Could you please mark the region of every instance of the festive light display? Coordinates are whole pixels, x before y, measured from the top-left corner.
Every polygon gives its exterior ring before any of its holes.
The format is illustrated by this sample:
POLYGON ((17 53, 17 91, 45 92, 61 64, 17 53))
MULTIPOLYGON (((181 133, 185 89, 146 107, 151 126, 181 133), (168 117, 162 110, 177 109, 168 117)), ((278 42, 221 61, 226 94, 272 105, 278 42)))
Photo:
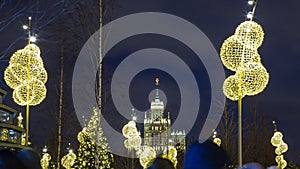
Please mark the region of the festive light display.
POLYGON ((216 144, 220 147, 222 142, 220 138, 217 137, 217 133, 215 130, 213 137, 213 142, 216 144))
POLYGON ((238 77, 242 77, 242 84, 243 92, 245 92, 245 94, 251 96, 251 95, 255 95, 263 91, 266 86, 268 83, 269 79, 269 75, 267 71, 264 66, 260 63, 252 62, 248 62, 244 64, 243 65, 243 66, 238 69, 237 74, 238 77))
POLYGON ((238 26, 236 30, 234 35, 226 39, 222 45, 220 52, 220 56, 223 64, 227 68, 233 71, 236 71, 236 75, 228 77, 224 82, 223 87, 223 91, 226 97, 232 100, 238 100, 240 95, 242 99, 246 95, 252 96, 258 94, 263 91, 268 83, 269 79, 269 75, 267 71, 261 63, 260 55, 259 55, 257 50, 261 45, 263 41, 264 33, 262 27, 254 21, 245 21, 238 26), (242 89, 239 93, 239 86, 242 89))
POLYGON ((264 38, 264 33, 262 27, 257 23, 253 21, 246 21, 242 23, 236 28, 235 34, 238 40, 244 45, 248 48, 251 48, 256 49, 261 46, 262 43, 264 38))
POLYGON ((142 152, 139 157, 139 161, 143 168, 148 168, 153 160, 156 158, 156 153, 155 149, 149 146, 142 146, 142 152))
POLYGON ((46 89, 45 84, 47 80, 47 73, 44 67, 43 62, 40 56, 40 50, 37 45, 33 44, 29 44, 23 49, 19 50, 14 53, 10 59, 9 64, 4 73, 4 78, 8 86, 14 89, 13 94, 14 101, 18 104, 23 106, 28 105, 32 106, 40 104, 44 100, 46 96, 46 89))
POLYGON ((226 39, 222 45, 220 52, 220 56, 223 63, 225 67, 233 71, 235 71, 240 67, 242 59, 245 62, 243 63, 252 62, 260 62, 260 57, 256 49, 252 48, 249 48, 243 45, 238 39, 236 35, 233 35, 226 39))
POLYGON ((103 169, 108 169, 113 168, 113 163, 114 159, 113 154, 109 153, 107 141, 100 124, 101 124, 98 120, 99 114, 99 110, 96 106, 93 109, 93 114, 88 124, 88 127, 84 127, 83 130, 78 133, 77 138, 80 144, 78 151, 77 157, 73 166, 73 167, 77 168, 94 169, 95 167, 96 161, 96 157, 97 157, 99 161, 99 167, 103 169), (98 137, 97 139, 96 132, 98 132, 98 137), (97 128, 98 125, 98 130, 97 128))
POLYGON ((49 167, 50 162, 51 158, 51 155, 48 153, 44 153, 40 161, 40 162, 42 169, 48 169, 49 167))
POLYGON ((61 162, 62 166, 66 168, 67 169, 71 169, 75 162, 76 156, 71 150, 70 150, 67 155, 63 156, 61 160, 61 162))
POLYGON ((277 122, 273 121, 274 127, 275 128, 274 133, 271 139, 271 144, 276 147, 275 152, 276 155, 275 160, 277 163, 277 167, 280 169, 284 169, 287 165, 287 163, 282 154, 283 153, 287 152, 288 148, 288 146, 283 140, 283 134, 279 131, 277 130, 276 123, 277 122))
MULTIPOLYGON (((239 79, 236 75, 232 75, 228 77, 227 77, 224 82, 223 85, 223 91, 226 97, 230 99, 230 100, 234 100, 234 101, 238 100, 239 96, 239 79)), ((244 97, 246 92, 242 89, 245 89, 242 86, 242 88, 241 96, 244 97)))

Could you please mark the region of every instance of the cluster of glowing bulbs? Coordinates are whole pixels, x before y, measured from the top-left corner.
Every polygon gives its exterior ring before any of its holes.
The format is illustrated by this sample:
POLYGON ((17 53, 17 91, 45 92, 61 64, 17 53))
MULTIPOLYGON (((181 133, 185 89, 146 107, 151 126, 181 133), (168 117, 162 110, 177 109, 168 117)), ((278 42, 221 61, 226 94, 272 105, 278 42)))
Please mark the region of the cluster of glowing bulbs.
POLYGON ((62 157, 61 162, 62 166, 66 168, 67 169, 71 169, 74 164, 76 159, 76 155, 71 151, 69 151, 68 154, 62 157))
POLYGON ((4 76, 5 81, 10 88, 14 89, 13 94, 13 98, 16 103, 23 106, 28 105, 32 106, 40 104, 44 100, 46 96, 46 89, 45 84, 48 78, 47 73, 44 67, 42 59, 40 55, 40 50, 38 46, 34 44, 29 44, 23 49, 21 49, 15 52, 10 59, 9 66, 5 69, 4 76))
POLYGON ((226 97, 232 100, 238 100, 239 96, 243 97, 247 95, 251 96, 259 93, 263 91, 268 83, 269 79, 269 75, 267 71, 261 62, 260 56, 257 50, 261 45, 263 41, 264 35, 263 29, 260 25, 253 21, 245 21, 238 26, 235 31, 235 34, 226 39, 223 43, 221 48, 220 53, 221 60, 225 67, 237 73, 228 77, 224 82, 223 87, 223 91, 226 97), (241 85, 241 91, 238 89, 241 85))
POLYGON ((50 163, 51 157, 52 156, 48 153, 44 153, 40 161, 40 162, 42 169, 48 169, 50 163))
POLYGON ((271 144, 276 147, 275 152, 275 153, 277 156, 276 155, 275 159, 278 165, 276 166, 280 169, 282 169, 286 167, 287 165, 287 163, 282 154, 283 153, 284 153, 288 150, 288 146, 283 140, 283 134, 281 132, 277 131, 275 131, 271 139, 271 144))
MULTIPOLYGON (((141 146, 142 140, 138 131, 136 127, 136 124, 134 120, 130 121, 126 124, 124 126, 122 129, 122 133, 126 139, 124 142, 124 145, 127 149, 132 150, 136 150, 136 154, 139 159, 140 164, 144 167, 142 168, 148 168, 153 160, 156 158, 156 153, 155 149, 149 146, 145 145, 141 146)), ((163 158, 169 159, 176 167, 177 161, 177 151, 173 146, 169 146, 167 151, 166 151, 160 156, 163 158)))
POLYGON ((220 147, 222 142, 222 140, 221 139, 217 137, 217 133, 215 130, 213 137, 213 142, 220 147))

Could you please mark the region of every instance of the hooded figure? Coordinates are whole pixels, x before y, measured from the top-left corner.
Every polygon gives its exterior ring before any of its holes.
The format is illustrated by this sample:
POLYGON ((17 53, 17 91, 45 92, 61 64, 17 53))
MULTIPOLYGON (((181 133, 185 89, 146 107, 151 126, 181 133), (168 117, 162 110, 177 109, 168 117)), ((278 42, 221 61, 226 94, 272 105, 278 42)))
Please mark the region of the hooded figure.
POLYGON ((183 169, 223 169, 225 168, 225 164, 228 162, 228 158, 227 154, 224 149, 223 149, 214 143, 210 140, 208 140, 203 143, 201 143, 201 144, 197 142, 191 145, 187 150, 185 155, 183 169))

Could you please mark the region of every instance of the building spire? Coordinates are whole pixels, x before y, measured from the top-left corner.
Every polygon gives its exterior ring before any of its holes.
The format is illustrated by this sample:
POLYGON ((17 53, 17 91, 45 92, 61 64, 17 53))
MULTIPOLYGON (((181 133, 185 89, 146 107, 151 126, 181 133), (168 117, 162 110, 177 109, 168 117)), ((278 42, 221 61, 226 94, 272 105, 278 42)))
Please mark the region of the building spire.
POLYGON ((159 79, 157 76, 155 79, 156 91, 156 93, 155 100, 159 101, 159 88, 158 90, 159 83, 159 79))

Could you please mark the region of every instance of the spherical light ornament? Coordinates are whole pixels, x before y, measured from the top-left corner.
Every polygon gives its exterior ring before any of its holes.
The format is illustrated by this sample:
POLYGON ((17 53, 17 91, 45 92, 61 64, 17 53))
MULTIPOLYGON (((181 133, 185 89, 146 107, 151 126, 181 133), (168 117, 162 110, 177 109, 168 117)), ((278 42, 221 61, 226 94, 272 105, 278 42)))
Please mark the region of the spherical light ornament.
POLYGON ((237 76, 242 78, 242 83, 243 89, 246 95, 254 95, 258 94, 263 91, 268 83, 269 79, 269 75, 267 71, 264 66, 260 63, 254 62, 249 62, 245 64, 244 63, 242 67, 237 70, 237 76))
POLYGON ((40 56, 41 52, 40 54, 40 48, 35 44, 31 43, 31 44, 26 45, 24 49, 29 50, 35 53, 35 54, 40 56))
POLYGON ((13 89, 14 89, 18 86, 21 85, 21 81, 18 80, 18 79, 12 70, 12 69, 10 66, 6 68, 4 72, 4 79, 7 85, 13 89))
POLYGON ((279 145, 278 149, 279 148, 281 153, 285 153, 288 149, 288 146, 285 142, 281 141, 283 142, 279 145))
POLYGON ((83 142, 84 144, 84 137, 86 133, 84 131, 80 131, 77 136, 77 138, 78 142, 82 144, 83 142))
POLYGON ((13 92, 13 98, 16 103, 20 105, 32 105, 30 106, 36 105, 40 103, 45 99, 47 90, 46 89, 45 85, 39 80, 34 80, 36 79, 29 81, 29 84, 23 85, 18 86, 13 92), (28 99, 27 97, 27 91, 29 95, 28 99))
POLYGON ((135 148, 139 147, 141 145, 142 141, 141 137, 139 136, 136 136, 128 138, 128 144, 131 146, 129 147, 135 148))
POLYGON ((156 153, 154 149, 151 147, 147 146, 143 146, 143 152, 141 154, 139 159, 140 163, 143 167, 143 168, 147 168, 150 164, 156 157, 156 153))
POLYGON ((273 134, 273 135, 271 139, 271 144, 274 146, 278 147, 282 142, 282 140, 283 136, 281 132, 277 131, 273 134))
POLYGON ((257 23, 253 21, 246 21, 242 23, 236 28, 235 35, 240 42, 247 47, 256 49, 261 46, 262 43, 264 38, 264 33, 262 27, 257 23))
POLYGON ((223 43, 220 52, 221 61, 222 61, 225 67, 233 71, 236 71, 241 64, 241 63, 243 59, 243 63, 252 62, 260 62, 260 57, 256 49, 252 48, 249 48, 241 43, 240 42, 236 37, 235 35, 228 37, 223 43))
POLYGON ((68 154, 62 157, 61 162, 62 166, 66 168, 67 169, 71 169, 71 168, 74 164, 76 157, 76 156, 73 152, 69 152, 68 154))
POLYGON ((41 56, 36 54, 40 52, 36 52, 24 49, 22 49, 15 52, 10 59, 9 63, 10 65, 15 64, 17 63, 22 65, 23 66, 27 67, 29 65, 37 65, 42 67, 44 66, 43 63, 41 56))
POLYGON ((279 165, 280 169, 285 169, 283 168, 287 167, 287 161, 286 160, 282 160, 282 162, 281 160, 279 165))
POLYGON ((279 147, 278 146, 275 150, 275 154, 277 155, 281 155, 282 153, 279 147))
POLYGON ((220 147, 221 146, 221 142, 222 142, 220 138, 215 138, 214 137, 213 142, 219 146, 220 147))
POLYGON ((124 137, 128 138, 131 136, 128 134, 131 134, 135 132, 136 131, 137 133, 136 125, 134 121, 130 121, 128 124, 124 125, 124 127, 122 129, 122 135, 123 133, 124 137))
POLYGON ((284 160, 284 159, 283 155, 278 155, 275 157, 275 161, 278 163, 283 160, 284 160))
MULTIPOLYGON (((239 86, 238 88, 239 83, 238 78, 236 75, 232 75, 228 77, 227 77, 224 82, 223 85, 223 91, 226 97, 230 99, 231 100, 235 101, 238 100, 239 96, 239 91, 238 93, 239 86)), ((241 94, 243 98, 245 96, 245 92, 243 91, 243 87, 242 89, 242 93, 241 94)))
POLYGON ((131 148, 131 144, 130 146, 128 139, 124 140, 124 143, 123 143, 125 147, 125 148, 130 149, 131 148))

